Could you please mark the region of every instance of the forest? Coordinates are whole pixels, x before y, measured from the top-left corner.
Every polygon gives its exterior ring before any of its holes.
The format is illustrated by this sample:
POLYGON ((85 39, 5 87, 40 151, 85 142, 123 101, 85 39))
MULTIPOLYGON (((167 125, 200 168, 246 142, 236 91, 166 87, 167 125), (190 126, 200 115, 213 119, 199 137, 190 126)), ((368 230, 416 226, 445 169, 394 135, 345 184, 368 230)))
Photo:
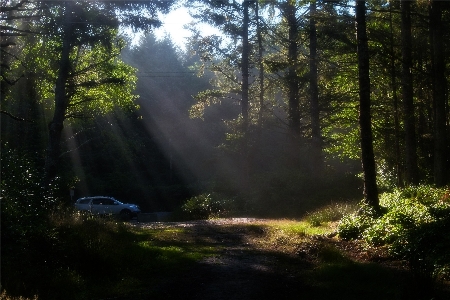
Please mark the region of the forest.
MULTIPOLYGON (((229 217, 284 218, 301 219, 322 207, 358 202, 358 212, 341 216, 338 235, 344 239, 364 239, 373 245, 393 245, 393 251, 423 271, 424 256, 432 261, 430 269, 450 277, 449 237, 444 234, 450 227, 450 117, 449 98, 450 68, 450 2, 435 0, 396 1, 380 0, 333 1, 321 0, 253 0, 77 1, 1 0, 0 21, 1 43, 1 200, 2 256, 10 258, 19 253, 26 255, 44 239, 40 253, 56 251, 55 214, 72 214, 74 200, 86 196, 111 196, 125 202, 138 204, 143 213, 173 212, 174 221, 229 217), (189 12, 193 21, 185 26, 191 33, 183 47, 176 45, 169 35, 158 39, 153 30, 164 25, 164 15, 181 6, 189 12), (441 246, 429 256, 423 248, 428 230, 441 246), (218 30, 219 34, 206 35, 201 29, 206 24, 218 30), (407 231, 403 236, 396 225, 407 231)), ((39 290, 5 280, 2 274, 2 289, 5 285, 15 294, 23 288, 29 296, 39 290)), ((2 273, 12 267, 2 259, 2 273)), ((61 260, 57 268, 67 263, 61 260)))

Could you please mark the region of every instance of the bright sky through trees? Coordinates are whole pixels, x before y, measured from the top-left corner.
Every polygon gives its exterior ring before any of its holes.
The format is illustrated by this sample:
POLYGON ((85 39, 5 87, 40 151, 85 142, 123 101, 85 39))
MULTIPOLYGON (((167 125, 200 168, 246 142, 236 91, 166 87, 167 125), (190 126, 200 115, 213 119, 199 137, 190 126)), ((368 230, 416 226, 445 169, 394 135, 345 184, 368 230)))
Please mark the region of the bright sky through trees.
MULTIPOLYGON (((179 7, 169 13, 169 14, 160 16, 160 20, 162 20, 163 24, 161 27, 155 30, 155 34, 158 39, 162 39, 167 35, 169 35, 176 46, 184 49, 185 47, 186 40, 191 34, 191 32, 183 27, 193 21, 193 18, 189 14, 188 8, 183 7, 179 7)), ((221 34, 218 30, 209 25, 205 24, 201 28, 202 32, 206 35, 213 34, 221 34)))
POLYGON ((180 7, 170 12, 169 14, 160 16, 160 21, 161 19, 164 25, 155 30, 155 34, 159 40, 165 37, 163 36, 169 35, 176 46, 184 48, 186 38, 190 36, 190 31, 182 27, 193 20, 186 8, 180 7))

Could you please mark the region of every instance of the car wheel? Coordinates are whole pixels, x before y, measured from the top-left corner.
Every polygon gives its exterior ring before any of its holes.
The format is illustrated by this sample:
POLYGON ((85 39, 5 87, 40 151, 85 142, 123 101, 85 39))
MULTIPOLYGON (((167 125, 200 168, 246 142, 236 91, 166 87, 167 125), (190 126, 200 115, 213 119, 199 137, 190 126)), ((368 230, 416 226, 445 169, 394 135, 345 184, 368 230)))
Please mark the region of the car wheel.
POLYGON ((125 221, 129 221, 131 218, 131 211, 126 209, 125 209, 120 212, 120 216, 121 220, 125 221))

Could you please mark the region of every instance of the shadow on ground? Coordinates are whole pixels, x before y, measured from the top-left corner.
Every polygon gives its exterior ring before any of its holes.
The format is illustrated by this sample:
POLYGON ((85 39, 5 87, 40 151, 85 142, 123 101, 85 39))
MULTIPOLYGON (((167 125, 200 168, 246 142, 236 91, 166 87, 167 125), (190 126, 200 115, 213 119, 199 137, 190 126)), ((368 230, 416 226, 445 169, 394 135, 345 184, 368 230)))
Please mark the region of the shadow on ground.
POLYGON ((261 249, 248 242, 247 236, 252 235, 264 239, 264 225, 252 225, 251 227, 243 225, 226 226, 203 223, 189 227, 188 232, 196 243, 221 248, 218 253, 202 260, 184 272, 163 278, 157 286, 151 287, 144 299, 318 299, 359 299, 409 299, 450 299, 448 293, 433 293, 418 282, 412 283, 409 273, 403 269, 388 267, 374 263, 356 262, 328 244, 323 247, 319 245, 316 251, 287 254, 272 250, 261 249))

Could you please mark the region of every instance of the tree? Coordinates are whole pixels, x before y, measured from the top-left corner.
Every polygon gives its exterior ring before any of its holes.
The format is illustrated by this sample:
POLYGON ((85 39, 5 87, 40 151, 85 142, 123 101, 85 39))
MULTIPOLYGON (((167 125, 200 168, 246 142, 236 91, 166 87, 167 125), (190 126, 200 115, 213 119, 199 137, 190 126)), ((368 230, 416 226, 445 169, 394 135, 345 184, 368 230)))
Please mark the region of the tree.
POLYGON ((244 0, 242 6, 243 4, 243 14, 242 39, 242 57, 241 62, 242 88, 241 109, 242 119, 243 117, 242 126, 243 137, 242 142, 243 143, 242 150, 242 165, 241 183, 243 186, 243 191, 247 187, 248 181, 248 130, 249 118, 248 114, 249 106, 249 42, 249 6, 252 1, 244 0))
POLYGON ((447 84, 445 76, 445 67, 443 35, 442 26, 442 8, 444 4, 440 1, 432 0, 430 3, 430 25, 431 47, 432 74, 433 100, 434 122, 434 183, 438 186, 444 186, 446 181, 445 176, 445 172, 448 156, 447 154, 449 149, 447 142, 446 123, 446 88, 447 84))
POLYGON ((285 17, 288 29, 288 64, 289 64, 287 76, 288 88, 288 101, 289 107, 288 123, 293 138, 298 139, 300 132, 300 122, 299 99, 299 78, 297 74, 298 68, 298 39, 299 31, 298 27, 297 10, 295 1, 287 1, 284 5, 280 5, 281 7, 282 13, 285 17))
POLYGON ((320 125, 319 91, 318 90, 318 65, 317 42, 316 13, 317 5, 315 0, 310 2, 309 39, 309 61, 310 59, 309 68, 310 98, 310 108, 311 128, 312 148, 314 160, 314 164, 319 170, 322 163, 322 139, 320 125))
MULTIPOLYGON (((4 99, 7 95, 10 86, 12 86, 18 82, 23 76, 23 74, 12 76, 10 71, 12 62, 16 61, 18 52, 17 39, 31 33, 31 31, 23 26, 16 24, 20 21, 33 19, 36 16, 32 14, 33 10, 25 5, 29 3, 29 0, 22 0, 16 3, 12 2, 1 1, 0 14, 0 35, 1 39, 0 44, 0 74, 1 78, 0 83, 0 99, 4 99)), ((2 109, 0 112, 17 120, 23 120, 23 119, 6 110, 2 109)))
POLYGON ((407 184, 417 185, 418 181, 418 173, 416 147, 415 120, 415 114, 413 98, 413 88, 412 65, 412 60, 411 21, 411 14, 410 9, 411 1, 401 1, 401 18, 402 52, 402 85, 403 107, 403 112, 405 128, 405 132, 406 174, 405 179, 407 184))
POLYGON ((397 80, 396 61, 394 41, 395 37, 394 32, 393 18, 394 8, 394 4, 390 1, 389 8, 389 24, 390 36, 389 40, 390 46, 389 50, 390 52, 390 70, 392 93, 392 97, 394 112, 393 110, 394 118, 394 133, 395 155, 395 160, 396 184, 399 186, 403 186, 403 168, 400 145, 400 130, 399 109, 399 105, 397 89, 397 80))
MULTIPOLYGON (((107 85, 121 85, 127 81, 125 74, 118 75, 112 69, 104 71, 99 80, 90 80, 86 82, 77 82, 94 67, 100 66, 106 62, 105 67, 110 67, 114 56, 108 57, 107 61, 93 62, 83 69, 76 69, 76 59, 80 49, 88 49, 98 47, 103 47, 105 51, 112 48, 116 40, 117 29, 119 25, 117 10, 125 11, 129 14, 124 14, 122 22, 136 29, 148 29, 152 26, 156 26, 161 23, 154 19, 158 8, 167 9, 171 5, 172 1, 155 2, 151 1, 147 3, 137 1, 113 2, 66 1, 62 2, 48 3, 44 12, 47 13, 48 21, 44 26, 49 32, 51 36, 60 44, 61 50, 58 60, 58 71, 55 84, 55 108, 53 117, 48 126, 49 132, 49 138, 45 166, 46 173, 45 180, 46 186, 56 175, 60 151, 61 137, 64 121, 67 117, 67 111, 78 92, 78 88, 88 87, 89 88, 107 85), (144 17, 146 12, 151 17, 144 17), (139 6, 143 10, 138 10, 139 6)), ((84 102, 95 100, 95 98, 86 97, 78 101, 84 102)))
POLYGON ((358 64, 359 78, 359 116, 360 134, 361 156, 364 180, 364 201, 370 206, 376 209, 380 208, 379 207, 378 190, 376 180, 376 168, 372 142, 373 138, 372 136, 370 108, 370 89, 369 60, 368 43, 366 29, 366 1, 356 1, 355 16, 356 20, 358 64))
POLYGON ((261 19, 259 13, 260 7, 258 1, 256 1, 256 8, 255 8, 257 32, 258 55, 258 59, 259 77, 258 75, 259 83, 259 110, 258 119, 259 129, 261 129, 263 124, 263 117, 265 109, 265 104, 264 97, 265 99, 264 86, 264 73, 263 52, 264 51, 263 47, 262 28, 261 19))
POLYGON ((201 59, 201 71, 206 70, 214 73, 214 77, 211 81, 216 89, 204 91, 196 95, 197 103, 192 106, 191 112, 193 117, 202 117, 206 109, 213 106, 225 106, 230 102, 241 109, 239 115, 225 118, 229 129, 229 139, 225 142, 227 154, 232 155, 236 174, 240 186, 245 186, 249 175, 250 159, 249 155, 252 141, 254 140, 251 135, 256 124, 260 124, 261 106, 258 111, 257 92, 255 82, 249 83, 253 76, 257 53, 254 38, 258 33, 257 26, 253 16, 256 9, 253 1, 245 1, 241 3, 224 1, 197 1, 201 8, 193 17, 200 22, 206 22, 222 30, 223 36, 203 36, 198 32, 194 32, 194 36, 191 40, 191 44, 201 59))

